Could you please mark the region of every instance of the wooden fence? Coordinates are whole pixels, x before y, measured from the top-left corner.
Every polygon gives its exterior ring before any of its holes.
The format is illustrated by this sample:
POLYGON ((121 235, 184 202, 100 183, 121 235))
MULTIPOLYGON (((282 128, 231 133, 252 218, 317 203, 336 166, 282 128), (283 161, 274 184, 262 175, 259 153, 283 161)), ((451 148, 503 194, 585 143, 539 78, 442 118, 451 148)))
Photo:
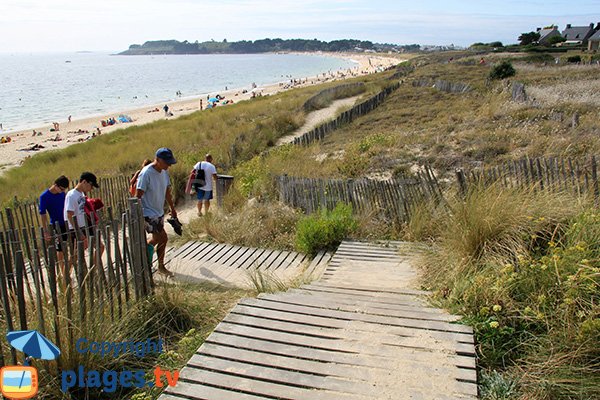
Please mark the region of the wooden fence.
POLYGON ((400 87, 400 83, 396 82, 372 97, 363 102, 340 114, 335 120, 325 123, 302 135, 294 139, 293 144, 298 145, 308 145, 317 140, 322 140, 326 135, 344 125, 350 123, 355 119, 359 117, 367 114, 376 108, 392 93, 400 87))
POLYGON ((419 173, 416 177, 395 179, 383 181, 364 179, 312 179, 283 176, 277 177, 277 182, 280 200, 296 208, 301 208, 309 214, 323 208, 332 209, 340 202, 352 205, 353 209, 358 212, 374 213, 389 221, 400 223, 408 221, 414 205, 420 202, 432 200, 438 202, 443 201, 443 196, 439 185, 430 168, 425 167, 423 172, 419 173))
POLYGON ((598 202, 599 196, 598 169, 596 157, 592 156, 588 159, 583 161, 557 157, 543 158, 526 158, 505 163, 495 167, 489 167, 476 170, 466 171, 459 169, 455 172, 460 191, 465 194, 472 185, 488 185, 494 183, 509 187, 525 188, 532 187, 537 190, 568 191, 578 195, 585 194, 592 194, 598 202))
MULTIPOLYGON (((128 207, 128 197, 129 177, 125 176, 115 176, 113 177, 99 178, 99 188, 93 190, 92 196, 101 198, 106 208, 110 208, 120 214, 128 207)), ((13 228, 27 228, 33 226, 37 227, 41 226, 41 222, 38 209, 39 203, 39 198, 24 200, 20 200, 15 197, 12 201, 10 208, 14 224, 13 228)), ((3 232, 6 232, 8 228, 7 215, 6 211, 0 210, 0 227, 3 232)), ((71 181, 71 188, 76 185, 78 181, 71 181)))
POLYGON ((434 81, 430 79, 425 78, 421 79, 417 79, 412 82, 413 87, 432 87, 440 91, 451 93, 463 93, 471 91, 471 88, 468 84, 460 82, 452 82, 441 80, 436 80, 434 81))
MULTIPOLYGON (((115 320, 121 317, 132 299, 140 299, 153 293, 154 287, 150 263, 147 256, 146 236, 140 200, 133 198, 127 200, 127 206, 119 213, 113 216, 113 208, 108 206, 104 215, 95 226, 84 227, 88 232, 88 248, 84 248, 83 236, 70 233, 66 236, 56 235, 46 240, 41 229, 34 225, 24 228, 17 227, 12 209, 5 209, 7 229, 0 233, 0 294, 2 305, 2 318, 8 331, 34 329, 49 337, 59 348, 72 346, 75 332, 84 328, 94 315, 115 320), (58 253, 58 244, 62 251, 58 253)), ((15 350, 10 349, 10 363, 16 366, 17 358, 15 350)), ((5 365, 5 354, 0 348, 0 364, 5 365)))
POLYGON ((354 89, 363 88, 365 86, 363 82, 344 84, 325 89, 319 92, 310 98, 304 103, 303 108, 306 112, 310 112, 318 109, 320 104, 326 99, 330 98, 335 98, 338 93, 343 93, 350 89, 354 89))

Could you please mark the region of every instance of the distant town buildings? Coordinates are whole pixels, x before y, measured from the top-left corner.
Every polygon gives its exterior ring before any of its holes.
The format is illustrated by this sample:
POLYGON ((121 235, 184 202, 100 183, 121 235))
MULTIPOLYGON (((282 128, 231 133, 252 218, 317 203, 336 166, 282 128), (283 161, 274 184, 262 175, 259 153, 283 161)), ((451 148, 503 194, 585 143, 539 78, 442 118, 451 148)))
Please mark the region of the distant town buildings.
POLYGON ((557 46, 581 45, 588 48, 591 51, 597 51, 600 46, 600 22, 596 24, 592 23, 586 26, 574 26, 571 24, 567 24, 565 28, 561 33, 558 29, 558 26, 553 25, 542 28, 537 28, 536 31, 539 35, 538 43, 544 45, 550 45, 558 43, 557 46), (563 39, 560 42, 555 39, 559 37, 563 39))

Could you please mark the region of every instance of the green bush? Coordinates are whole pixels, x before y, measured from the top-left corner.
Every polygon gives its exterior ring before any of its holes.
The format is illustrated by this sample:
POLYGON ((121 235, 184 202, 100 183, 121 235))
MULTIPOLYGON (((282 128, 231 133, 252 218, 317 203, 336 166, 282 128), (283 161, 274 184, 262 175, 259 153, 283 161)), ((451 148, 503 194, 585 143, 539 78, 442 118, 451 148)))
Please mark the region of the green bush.
POLYGON ((490 72, 489 78, 495 80, 504 79, 515 75, 516 73, 515 69, 509 61, 502 61, 502 62, 494 66, 490 72))
POLYGON ((300 251, 310 255, 314 255, 320 250, 331 250, 341 243, 342 240, 357 229, 358 223, 352 214, 352 210, 351 206, 340 203, 338 203, 334 210, 330 211, 326 209, 322 209, 319 213, 307 216, 299 221, 297 225, 296 236, 296 248, 300 251))

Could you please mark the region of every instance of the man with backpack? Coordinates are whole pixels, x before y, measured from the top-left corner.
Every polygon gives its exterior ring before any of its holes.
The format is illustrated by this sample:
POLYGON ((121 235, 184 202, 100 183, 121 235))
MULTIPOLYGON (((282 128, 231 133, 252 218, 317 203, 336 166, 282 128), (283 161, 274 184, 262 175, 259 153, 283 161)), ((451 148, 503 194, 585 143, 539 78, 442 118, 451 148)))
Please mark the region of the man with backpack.
POLYGON ((213 163, 213 159, 211 154, 206 154, 205 161, 199 162, 195 165, 191 173, 196 175, 193 184, 196 191, 198 203, 197 202, 198 215, 202 217, 202 206, 204 202, 204 215, 208 214, 210 205, 210 201, 213 197, 213 180, 216 180, 217 174, 216 168, 213 163))

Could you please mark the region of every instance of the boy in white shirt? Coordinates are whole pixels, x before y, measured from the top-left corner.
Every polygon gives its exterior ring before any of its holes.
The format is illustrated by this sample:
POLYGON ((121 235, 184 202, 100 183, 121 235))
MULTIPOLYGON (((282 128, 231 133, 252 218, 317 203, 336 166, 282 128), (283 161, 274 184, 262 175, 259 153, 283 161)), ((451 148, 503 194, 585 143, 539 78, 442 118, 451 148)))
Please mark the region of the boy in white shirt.
POLYGON ((67 223, 69 230, 74 231, 76 222, 84 244, 84 249, 88 248, 88 242, 85 229, 85 213, 84 209, 86 200, 86 194, 90 192, 93 188, 100 188, 97 182, 97 178, 91 171, 82 173, 78 184, 65 195, 64 218, 67 223))

